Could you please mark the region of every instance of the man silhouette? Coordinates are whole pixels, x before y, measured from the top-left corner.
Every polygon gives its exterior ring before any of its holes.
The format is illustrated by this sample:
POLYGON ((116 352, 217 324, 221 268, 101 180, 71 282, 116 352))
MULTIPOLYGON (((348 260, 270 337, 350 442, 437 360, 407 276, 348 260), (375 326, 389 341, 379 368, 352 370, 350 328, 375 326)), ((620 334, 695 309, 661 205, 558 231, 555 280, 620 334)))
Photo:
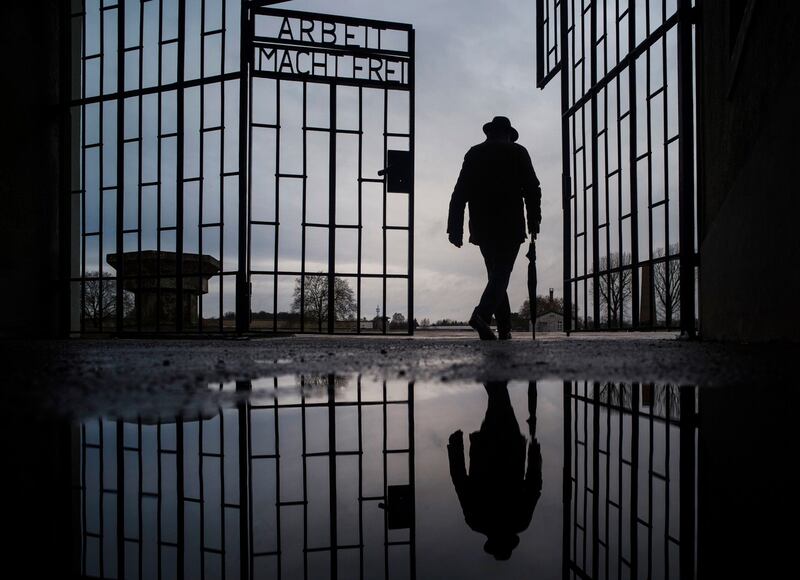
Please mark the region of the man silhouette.
POLYGON ((451 243, 460 248, 463 243, 464 206, 469 205, 469 242, 479 246, 486 265, 488 280, 479 302, 468 323, 477 331, 482 340, 493 340, 497 338, 489 325, 493 314, 496 319, 500 339, 511 339, 511 311, 506 289, 521 244, 526 238, 526 212, 527 216, 527 231, 535 238, 538 233, 541 219, 541 194, 540 185, 527 150, 517 143, 518 134, 507 117, 498 116, 482 127, 487 139, 470 149, 465 156, 462 168, 450 201, 447 233, 451 243))
POLYGON ((519 534, 528 528, 542 491, 542 459, 540 445, 536 437, 537 384, 530 381, 528 391, 529 429, 530 441, 521 432, 507 391, 507 381, 484 383, 489 398, 486 413, 480 430, 470 434, 469 475, 465 467, 463 432, 459 430, 450 435, 447 447, 451 478, 468 526, 487 537, 483 550, 500 560, 507 560, 519 542, 519 534))

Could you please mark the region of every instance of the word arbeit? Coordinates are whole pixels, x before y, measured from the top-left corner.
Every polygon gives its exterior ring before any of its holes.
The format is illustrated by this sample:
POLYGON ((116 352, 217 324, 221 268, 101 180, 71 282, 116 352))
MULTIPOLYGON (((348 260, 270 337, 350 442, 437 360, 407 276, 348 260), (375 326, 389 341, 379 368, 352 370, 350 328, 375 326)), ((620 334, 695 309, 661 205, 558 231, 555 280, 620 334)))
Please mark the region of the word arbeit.
POLYGON ((409 78, 408 57, 405 50, 388 50, 384 47, 386 31, 375 27, 347 23, 284 17, 276 33, 261 35, 256 30, 255 45, 254 71, 288 77, 320 77, 347 78, 383 84, 406 84, 409 78))

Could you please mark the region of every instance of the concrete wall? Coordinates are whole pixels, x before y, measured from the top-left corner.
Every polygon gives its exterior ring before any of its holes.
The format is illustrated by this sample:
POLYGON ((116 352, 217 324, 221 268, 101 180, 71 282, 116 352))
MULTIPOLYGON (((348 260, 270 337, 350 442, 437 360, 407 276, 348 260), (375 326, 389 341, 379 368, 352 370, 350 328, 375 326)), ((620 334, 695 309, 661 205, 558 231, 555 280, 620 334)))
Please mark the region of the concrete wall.
POLYGON ((0 111, 3 117, 0 153, 0 246, 3 250, 0 285, 0 336, 21 335, 53 336, 58 330, 58 221, 60 112, 58 107, 59 85, 59 17, 63 4, 58 0, 4 2, 0 4, 0 19, 3 23, 0 45, 3 86, 0 92, 0 111))
POLYGON ((699 394, 697 532, 698 578, 780 578, 796 566, 796 532, 788 532, 778 522, 784 522, 791 529, 795 524, 793 516, 800 508, 797 491, 800 479, 790 457, 792 442, 796 440, 795 410, 800 402, 800 396, 794 384, 765 383, 721 388, 701 388, 699 394))
POLYGON ((710 339, 756 341, 800 338, 800 315, 797 310, 800 293, 800 199, 800 109, 797 102, 800 97, 800 3, 795 0, 702 0, 700 35, 698 151, 701 157, 699 214, 700 224, 700 317, 702 337, 710 339), (742 19, 739 44, 732 31, 738 12, 742 19))

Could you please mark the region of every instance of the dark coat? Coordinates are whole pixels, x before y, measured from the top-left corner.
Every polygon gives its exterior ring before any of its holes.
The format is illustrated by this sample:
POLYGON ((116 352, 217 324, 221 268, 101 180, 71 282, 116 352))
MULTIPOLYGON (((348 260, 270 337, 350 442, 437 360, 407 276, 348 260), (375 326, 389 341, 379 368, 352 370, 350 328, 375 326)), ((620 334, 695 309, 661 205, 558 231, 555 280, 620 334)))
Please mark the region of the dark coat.
POLYGON ((526 238, 526 221, 523 202, 527 211, 527 231, 538 235, 541 218, 541 196, 540 183, 533 168, 529 154, 523 146, 515 143, 488 140, 471 148, 465 156, 462 168, 451 198, 447 230, 450 235, 463 236, 464 208, 469 204, 469 242, 478 245, 494 242, 522 243, 526 238))
POLYGON ((463 448, 447 444, 451 477, 468 526, 475 531, 491 537, 496 536, 505 537, 523 532, 530 524, 535 509, 541 495, 542 483, 542 461, 539 443, 535 439, 526 445, 526 439, 518 431, 515 437, 500 441, 482 430, 470 434, 470 467, 467 475, 463 448))

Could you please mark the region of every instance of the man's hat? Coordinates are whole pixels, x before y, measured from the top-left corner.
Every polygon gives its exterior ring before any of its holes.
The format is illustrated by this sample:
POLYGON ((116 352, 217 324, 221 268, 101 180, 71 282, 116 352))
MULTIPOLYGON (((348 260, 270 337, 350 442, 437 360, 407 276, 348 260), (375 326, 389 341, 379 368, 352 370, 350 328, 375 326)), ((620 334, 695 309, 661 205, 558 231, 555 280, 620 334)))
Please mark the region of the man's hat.
POLYGON ((512 142, 516 142, 519 137, 518 132, 513 128, 509 119, 504 116, 495 116, 491 122, 484 124, 483 129, 484 133, 488 136, 490 132, 501 132, 501 131, 509 133, 512 142))
POLYGON ((484 551, 493 556, 496 560, 503 561, 508 560, 520 541, 518 535, 511 533, 502 533, 489 535, 484 545, 484 551))

